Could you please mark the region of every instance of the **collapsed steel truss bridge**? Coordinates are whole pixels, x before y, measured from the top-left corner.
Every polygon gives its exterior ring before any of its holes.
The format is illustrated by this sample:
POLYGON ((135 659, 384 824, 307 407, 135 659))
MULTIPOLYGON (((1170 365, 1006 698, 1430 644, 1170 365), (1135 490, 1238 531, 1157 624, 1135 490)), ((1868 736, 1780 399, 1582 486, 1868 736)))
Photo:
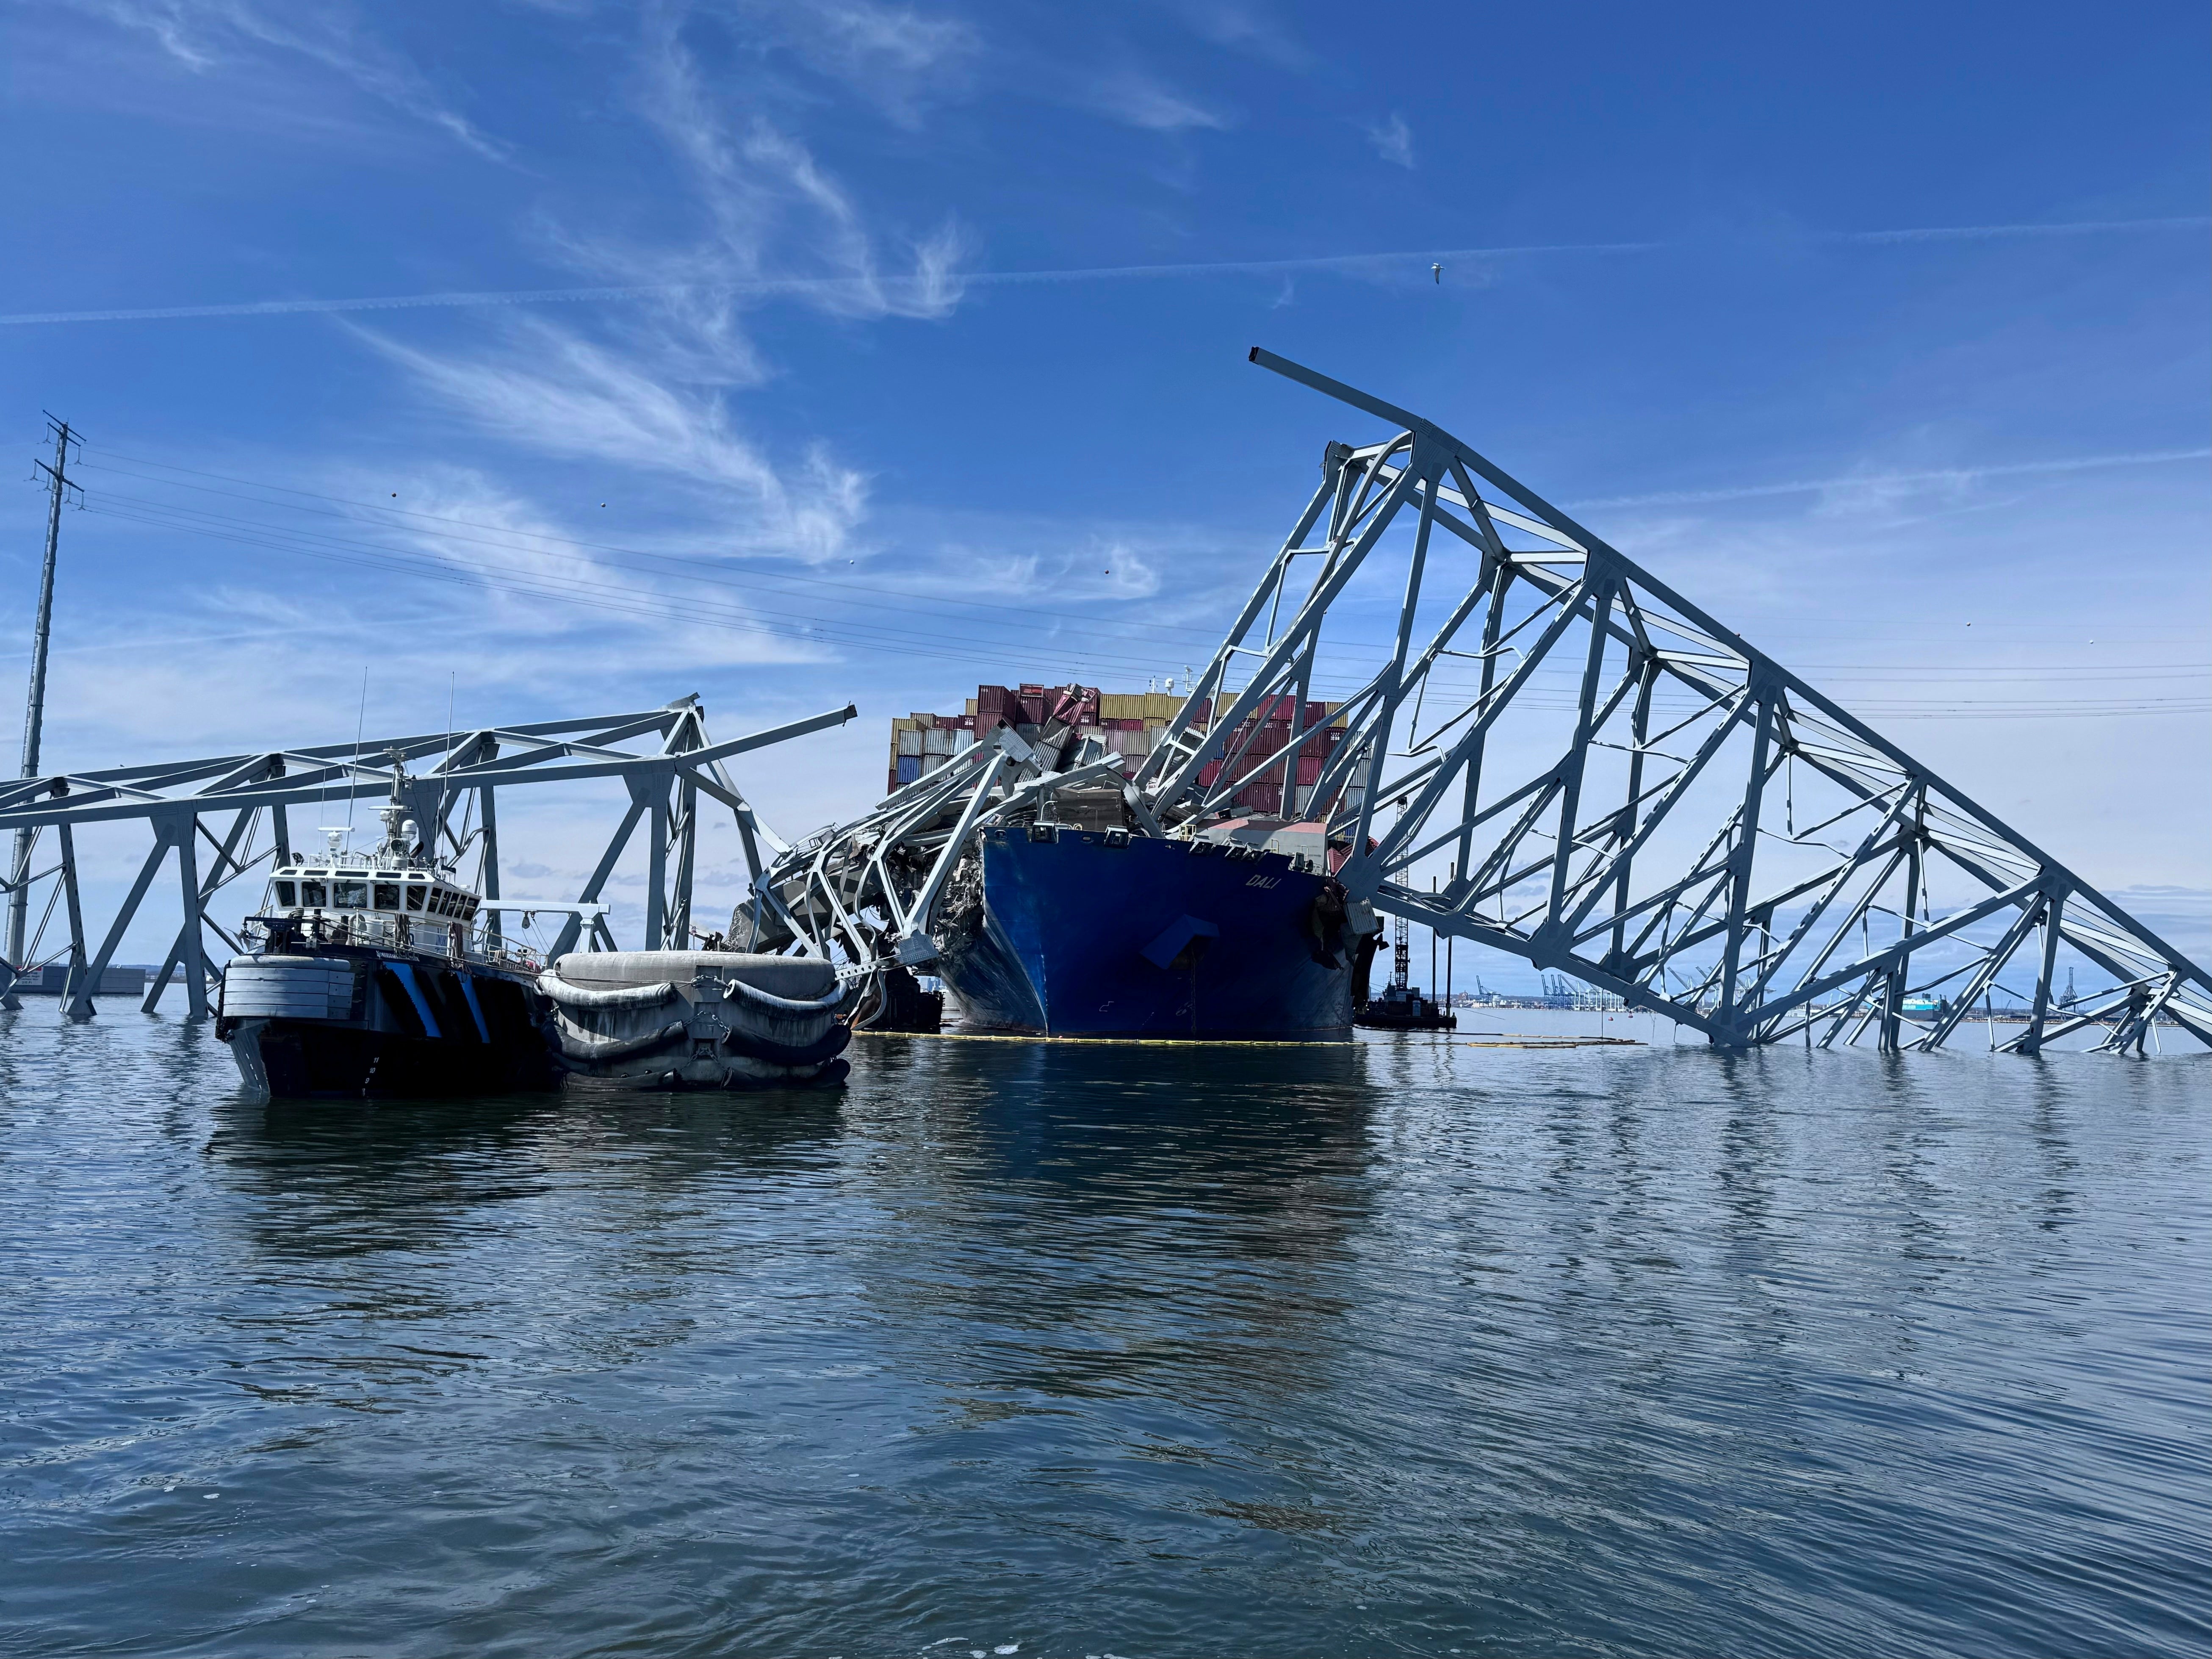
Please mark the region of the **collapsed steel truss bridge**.
POLYGON ((208 935, 235 952, 240 942, 208 912, 215 893, 266 863, 272 867, 293 855, 291 811, 398 793, 432 849, 456 861, 474 850, 491 935, 497 939, 503 915, 528 909, 568 914, 548 957, 579 947, 615 949, 599 897, 641 823, 647 825, 644 935, 646 948, 680 948, 690 941, 698 816, 702 797, 732 811, 751 873, 785 846, 759 819, 723 763, 738 756, 845 722, 857 713, 851 706, 720 744, 711 738, 695 696, 654 710, 343 743, 43 776, 0 785, 0 830, 53 836, 47 868, 28 859, 5 888, 47 886, 42 915, 22 963, 0 965, 0 998, 31 968, 66 962, 60 1005, 65 1016, 88 1017, 107 965, 173 851, 182 915, 167 959, 147 988, 143 1006, 153 1012, 180 964, 190 1016, 205 1016, 209 991, 208 935), (626 784, 629 803, 575 902, 501 902, 497 797, 509 788, 615 778, 626 784), (88 825, 142 820, 153 839, 131 887, 96 945, 87 934, 75 834, 88 825))
MULTIPOLYGON (((2103 1048, 2139 1046, 2155 1022, 2171 1022, 2212 1047, 2212 978, 2019 832, 1448 432, 1420 417, 1256 348, 1250 360, 1384 422, 1388 436, 1325 449, 1322 482, 1181 708, 1124 788, 1131 834, 1186 835, 1237 813, 1239 793, 1272 784, 1290 816, 1319 818, 1351 852, 1337 875, 1352 900, 1577 977, 1732 1048, 1802 1038, 1936 1050, 2001 989, 2027 1007, 2025 1026, 2001 1046, 2024 1054, 2084 1026, 2104 1025, 2103 1048), (1344 727, 1316 782, 1298 779, 1322 690, 1337 706, 1319 720, 1344 727), (2100 993, 2062 1006, 2053 976, 2078 959, 2111 981, 2100 993), (1288 718, 1285 740, 1261 744, 1265 722, 1288 718)), ((1041 750, 1003 729, 858 819, 790 850, 757 885, 755 935, 870 965, 932 961, 933 908, 975 830, 1042 805, 1058 791, 1121 781, 1121 759, 1067 732, 1041 750)))

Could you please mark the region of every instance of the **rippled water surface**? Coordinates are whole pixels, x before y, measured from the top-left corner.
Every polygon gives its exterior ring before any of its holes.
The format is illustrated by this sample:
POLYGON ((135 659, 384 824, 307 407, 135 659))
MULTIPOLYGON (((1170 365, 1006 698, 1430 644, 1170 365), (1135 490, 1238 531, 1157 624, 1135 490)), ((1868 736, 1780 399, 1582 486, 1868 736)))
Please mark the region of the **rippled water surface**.
POLYGON ((36 1006, 0 1022, 0 1647, 10 1652, 988 1654, 2201 1654, 2211 1650, 2212 1067, 2204 1061, 1621 1048, 1544 1052, 1390 1039, 1349 1048, 1218 1051, 867 1039, 844 1096, 518 1099, 429 1105, 246 1106, 212 1031, 123 1012, 68 1030, 36 1006))

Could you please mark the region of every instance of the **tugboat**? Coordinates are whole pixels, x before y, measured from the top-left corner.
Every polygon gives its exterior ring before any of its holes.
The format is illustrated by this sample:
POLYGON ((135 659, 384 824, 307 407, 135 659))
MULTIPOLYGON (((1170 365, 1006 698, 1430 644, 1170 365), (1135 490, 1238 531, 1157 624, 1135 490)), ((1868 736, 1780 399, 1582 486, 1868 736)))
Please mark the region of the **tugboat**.
POLYGON ((838 1086, 848 1074, 847 1013, 854 991, 821 961, 729 951, 712 935, 704 950, 568 953, 550 963, 478 926, 481 896, 462 883, 453 862, 430 856, 402 803, 396 769, 392 801, 380 809, 384 839, 367 854, 343 849, 344 830, 331 830, 325 854, 289 860, 272 873, 264 912, 244 923, 249 950, 226 967, 217 1006, 217 1034, 228 1042, 249 1090, 263 1098, 462 1096, 552 1089, 571 1083, 628 1089, 745 1089, 838 1086))
POLYGON ((343 848, 344 830, 330 830, 326 852, 290 859, 272 872, 262 914, 245 921, 247 951, 225 968, 217 1007, 216 1034, 228 1043, 248 1089, 260 1097, 319 1099, 482 1094, 550 1088, 559 1079, 547 1030, 552 1007, 536 986, 542 966, 532 955, 477 927, 481 896, 461 883, 453 862, 431 855, 399 799, 396 776, 392 800, 380 809, 384 839, 366 854, 343 848))
POLYGON ((1393 931, 1393 975, 1381 994, 1365 999, 1355 1017, 1355 1024, 1368 1030, 1425 1030, 1456 1029, 1456 1015, 1442 1008, 1418 988, 1409 984, 1410 953, 1408 925, 1403 918, 1395 918, 1393 931))

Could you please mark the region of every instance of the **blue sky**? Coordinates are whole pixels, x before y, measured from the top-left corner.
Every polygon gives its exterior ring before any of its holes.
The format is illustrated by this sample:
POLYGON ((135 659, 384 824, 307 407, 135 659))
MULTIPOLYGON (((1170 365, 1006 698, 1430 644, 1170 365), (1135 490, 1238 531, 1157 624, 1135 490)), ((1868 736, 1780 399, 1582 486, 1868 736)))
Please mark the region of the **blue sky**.
MULTIPOLYGON (((773 823, 800 831, 867 804, 891 714, 957 706, 979 679, 1071 678, 1127 690, 1196 662, 1304 501, 1324 441, 1371 436, 1352 415, 1243 362, 1257 343, 1431 414, 2102 883, 2204 939, 2208 790, 2206 18, 2202 7, 2061 8, 1309 9, 1237 4, 326 7, 246 0, 93 0, 3 9, 13 258, 0 273, 0 428, 28 461, 46 408, 85 429, 87 509, 65 524, 48 763, 71 766, 349 735, 367 667, 370 727, 435 729, 452 696, 465 722, 650 705, 697 690, 726 732, 856 699, 864 719, 744 775, 773 823)), ((31 487, 0 495, 0 641, 23 668, 43 506, 31 487)), ((533 821, 548 885, 586 863, 586 813, 533 821)))

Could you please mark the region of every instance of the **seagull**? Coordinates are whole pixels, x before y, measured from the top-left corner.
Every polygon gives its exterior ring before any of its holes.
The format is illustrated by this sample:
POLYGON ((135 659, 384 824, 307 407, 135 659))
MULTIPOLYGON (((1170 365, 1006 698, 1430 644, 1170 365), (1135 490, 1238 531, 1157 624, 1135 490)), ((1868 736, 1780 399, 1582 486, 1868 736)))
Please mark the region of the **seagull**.
POLYGON ((1432 264, 1432 272, 1436 283, 1440 285, 1442 267, 1440 263, 1432 264))

